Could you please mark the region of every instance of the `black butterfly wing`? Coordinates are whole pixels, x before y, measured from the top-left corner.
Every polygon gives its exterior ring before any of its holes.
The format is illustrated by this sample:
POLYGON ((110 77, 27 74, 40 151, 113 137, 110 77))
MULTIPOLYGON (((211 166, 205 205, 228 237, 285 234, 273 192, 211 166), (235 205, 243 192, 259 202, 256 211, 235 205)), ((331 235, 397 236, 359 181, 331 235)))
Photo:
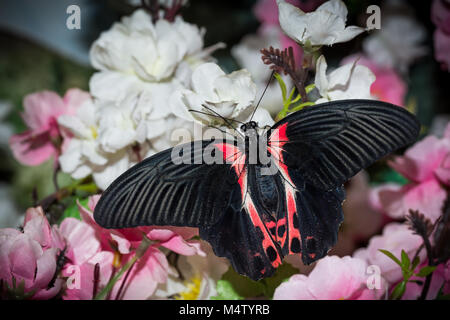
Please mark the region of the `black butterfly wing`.
POLYGON ((420 125, 414 116, 403 108, 388 103, 372 100, 341 100, 308 107, 288 116, 273 126, 268 145, 278 150, 282 150, 284 163, 292 170, 297 170, 307 182, 323 190, 330 190, 344 183, 362 169, 384 156, 411 143, 417 139, 420 129, 420 125))
POLYGON ((196 227, 213 224, 219 219, 229 204, 232 189, 237 184, 237 177, 229 164, 203 164, 204 149, 210 145, 211 141, 201 141, 178 146, 176 152, 171 148, 148 158, 131 168, 116 179, 103 193, 94 211, 94 217, 98 224, 106 228, 124 228, 147 225, 158 225, 187 226, 196 227), (177 161, 182 163, 174 162, 172 154, 180 155, 177 161))
POLYGON ((275 240, 270 236, 265 228, 261 214, 247 194, 247 166, 244 153, 235 142, 226 141, 220 142, 203 141, 200 147, 194 147, 195 142, 189 144, 189 148, 177 147, 181 150, 187 150, 183 156, 186 163, 175 163, 171 157, 173 150, 169 149, 144 160, 127 171, 114 181, 103 193, 94 211, 94 217, 98 224, 106 228, 125 228, 149 225, 165 226, 166 225, 199 227, 201 237, 211 243, 216 255, 228 258, 237 271, 255 280, 272 274, 281 262, 281 256, 275 251, 267 251, 268 247, 276 248, 275 240), (201 158, 206 147, 216 148, 220 157, 224 160, 222 164, 205 164, 201 158), (265 274, 260 272, 265 269, 265 274))
POLYGON ((274 125, 271 131, 268 144, 268 150, 272 155, 283 183, 285 198, 285 206, 278 211, 277 227, 286 232, 279 240, 283 255, 301 253, 303 262, 308 264, 323 257, 336 242, 339 226, 343 220, 342 204, 345 194, 342 184, 359 171, 385 155, 412 142, 417 138, 420 127, 415 117, 402 108, 386 103, 370 100, 346 100, 312 106, 289 116, 274 125))

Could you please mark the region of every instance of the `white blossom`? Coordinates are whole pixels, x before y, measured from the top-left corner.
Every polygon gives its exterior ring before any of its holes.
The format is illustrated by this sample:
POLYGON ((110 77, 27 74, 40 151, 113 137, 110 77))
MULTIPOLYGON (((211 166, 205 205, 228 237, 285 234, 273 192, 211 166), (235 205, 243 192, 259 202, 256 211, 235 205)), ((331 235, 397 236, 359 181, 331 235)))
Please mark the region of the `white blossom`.
POLYGON ((381 28, 363 40, 363 48, 368 57, 378 65, 383 67, 394 68, 402 72, 406 72, 410 64, 427 53, 428 49, 422 44, 426 37, 426 29, 411 17, 407 15, 390 15, 383 18, 381 28))
POLYGON ((58 118, 58 123, 72 133, 73 137, 67 145, 59 159, 62 170, 77 180, 92 175, 95 182, 100 189, 105 189, 121 174, 141 160, 158 152, 174 146, 177 142, 170 133, 176 129, 185 128, 191 128, 193 124, 171 115, 164 119, 155 120, 150 118, 152 114, 151 110, 141 97, 131 94, 118 105, 109 101, 95 101, 89 100, 78 109, 75 115, 64 115, 58 118))
POLYGON ((335 43, 339 43, 349 41, 364 31, 362 27, 352 26, 346 27, 347 9, 344 3, 340 0, 331 0, 324 3, 313 12, 305 13, 300 9, 282 0, 277 0, 279 11, 279 21, 282 29, 292 39, 306 46, 312 46, 331 45, 335 43))
POLYGON ((255 99, 256 91, 256 86, 252 80, 249 72, 244 69, 227 74, 217 65, 213 63, 205 63, 195 69, 192 75, 191 84, 192 90, 188 89, 182 89, 177 91, 171 98, 170 104, 174 114, 187 120, 211 123, 221 119, 213 114, 219 114, 223 117, 236 119, 245 114, 248 115, 251 111, 255 99), (200 113, 189 111, 191 110, 200 111, 211 115, 208 116, 200 113), (208 106, 205 109, 204 105, 208 106), (214 111, 206 109, 209 108, 214 111))
POLYGON ((323 55, 318 58, 316 65, 315 85, 322 97, 315 102, 320 103, 336 100, 351 99, 373 99, 370 92, 370 87, 375 80, 375 76, 369 68, 359 65, 355 61, 352 63, 346 64, 338 68, 327 74, 327 63, 323 55))
POLYGON ((226 259, 215 256, 210 245, 206 241, 201 241, 201 248, 205 251, 206 256, 195 255, 191 256, 179 256, 177 263, 178 267, 176 271, 174 268, 169 269, 169 276, 166 282, 158 285, 157 289, 152 297, 154 299, 164 299, 175 295, 179 298, 184 299, 188 299, 205 300, 217 295, 216 285, 218 280, 220 280, 222 276, 229 268, 229 264, 226 259), (179 272, 182 273, 183 278, 180 278, 179 272))
POLYGON ((148 139, 153 139, 163 134, 166 129, 165 119, 156 119, 152 118, 152 110, 146 100, 139 96, 131 95, 118 103, 98 101, 98 113, 102 115, 99 117, 98 138, 101 148, 106 152, 113 153, 126 147, 136 144, 142 144, 148 139))
POLYGON ((104 71, 117 71, 127 74, 131 73, 146 81, 160 81, 170 79, 174 74, 179 64, 186 58, 199 54, 203 48, 203 38, 204 30, 183 21, 182 17, 177 17, 173 23, 160 18, 154 25, 150 15, 143 10, 137 10, 129 17, 124 17, 121 22, 115 23, 111 29, 101 34, 100 38, 94 42, 90 53, 92 65, 97 69, 104 71))
POLYGON ((108 162, 108 157, 100 151, 98 144, 98 125, 96 111, 93 101, 89 100, 77 109, 76 115, 63 115, 58 118, 58 124, 73 133, 73 137, 59 158, 59 162, 61 166, 62 171, 71 174, 72 178, 79 179, 84 178, 93 172, 93 168, 104 168, 108 162))

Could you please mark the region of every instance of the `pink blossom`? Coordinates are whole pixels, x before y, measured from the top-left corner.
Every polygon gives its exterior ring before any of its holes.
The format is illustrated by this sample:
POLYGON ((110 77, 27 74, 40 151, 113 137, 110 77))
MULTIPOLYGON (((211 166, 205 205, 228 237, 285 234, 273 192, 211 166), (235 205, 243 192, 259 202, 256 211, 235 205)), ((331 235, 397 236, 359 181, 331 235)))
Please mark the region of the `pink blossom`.
POLYGON ((357 64, 363 65, 369 68, 375 75, 376 79, 371 86, 371 94, 379 100, 391 103, 397 105, 402 106, 406 105, 404 101, 407 89, 406 85, 402 78, 398 75, 394 69, 387 67, 378 66, 375 62, 364 56, 360 55, 353 55, 344 59, 341 63, 342 65, 353 62, 354 60, 358 59, 357 64))
POLYGON ((385 212, 392 218, 401 218, 408 214, 410 209, 418 210, 429 218, 434 221, 441 215, 444 202, 446 198, 446 191, 442 188, 441 183, 448 184, 450 176, 450 125, 448 125, 443 137, 428 136, 407 150, 403 156, 396 157, 394 161, 389 162, 390 166, 397 171, 410 180, 411 182, 402 187, 398 186, 387 185, 379 187, 372 191, 372 198, 377 205, 382 207, 385 212))
MULTIPOLYGON (((260 22, 261 26, 258 32, 263 33, 266 28, 274 27, 278 27, 279 31, 279 35, 280 45, 282 49, 291 47, 293 48, 295 61, 297 65, 301 65, 303 57, 303 50, 296 42, 285 34, 281 29, 279 25, 278 8, 276 0, 259 0, 253 9, 254 14, 260 22)), ((325 1, 323 0, 309 0, 305 1, 295 0, 288 0, 287 2, 300 8, 305 12, 309 12, 314 10, 325 1)))
POLYGON ((441 63, 441 68, 444 70, 450 71, 450 33, 446 33, 440 29, 436 29, 434 33, 434 51, 435 59, 441 63))
MULTIPOLYGON (((367 247, 356 251, 353 256, 364 260, 370 265, 377 265, 381 270, 382 276, 391 284, 398 282, 403 278, 401 268, 390 258, 378 250, 382 249, 389 251, 397 257, 401 257, 401 251, 404 250, 408 255, 411 260, 422 243, 423 242, 420 236, 413 234, 413 233, 406 224, 403 224, 394 222, 385 226, 382 235, 376 236, 371 238, 367 247)), ((421 260, 425 259, 423 250, 420 256, 421 260)))
POLYGON ((345 216, 344 227, 340 229, 338 237, 338 242, 331 252, 339 256, 343 256, 353 253, 358 243, 365 241, 381 229, 383 218, 382 214, 370 207, 369 196, 371 190, 368 183, 369 178, 366 172, 362 171, 352 178, 346 185, 346 200, 343 204, 344 216, 345 216))
MULTIPOLYGON (((260 22, 266 25, 279 25, 278 16, 278 8, 276 0, 259 0, 253 9, 255 15, 260 22)), ((287 0, 287 2, 299 8, 305 12, 310 12, 314 10, 321 4, 325 1, 323 0, 308 0, 304 1, 298 0, 287 0)))
POLYGON ((307 276, 300 274, 292 276, 289 281, 282 283, 275 291, 273 299, 282 300, 366 300, 379 299, 384 293, 382 280, 380 283, 380 289, 369 289, 367 286, 368 274, 366 274, 368 264, 363 260, 346 256, 341 258, 336 256, 328 256, 318 261, 312 272, 307 276))
MULTIPOLYGON (((191 228, 151 227, 143 227, 124 229, 103 229, 94 221, 92 213, 100 196, 92 196, 89 201, 87 209, 79 205, 82 221, 71 218, 65 219, 61 225, 61 232, 66 237, 68 244, 68 257, 71 263, 66 266, 66 276, 70 276, 69 266, 79 266, 81 285, 76 288, 66 290, 65 299, 90 299, 93 297, 94 269, 97 262, 101 270, 98 285, 99 290, 104 287, 119 264, 122 266, 135 256, 135 250, 142 240, 143 233, 154 242, 148 249, 143 257, 138 260, 131 270, 121 292, 119 299, 145 299, 151 296, 159 283, 163 283, 167 281, 169 266, 165 254, 159 249, 163 247, 182 255, 204 255, 199 243, 185 240, 196 234, 196 230, 191 228)), ((122 277, 115 285, 110 295, 113 300, 118 294, 125 277, 122 277)))
MULTIPOLYGON (((450 293, 446 287, 445 268, 444 264, 440 264, 433 273, 433 277, 426 297, 427 300, 432 300, 436 298, 442 286, 444 285, 443 290, 443 294, 447 294, 450 293)), ((421 295, 424 286, 413 282, 408 282, 405 292, 402 297, 402 300, 417 300, 421 295)), ((413 276, 410 280, 418 280, 424 282, 425 280, 424 278, 413 276)), ((426 266, 428 264, 421 264, 417 269, 417 271, 426 266)), ((394 286, 391 287, 394 288, 394 286)))
POLYGON ((62 279, 55 279, 53 286, 49 286, 54 276, 57 269, 56 258, 60 251, 64 246, 63 239, 56 227, 51 228, 41 208, 32 208, 27 210, 23 233, 15 229, 0 229, 0 278, 7 283, 11 289, 15 282, 16 289, 20 284, 24 284, 24 292, 29 295, 33 299, 50 299, 60 292, 62 285, 62 279))
POLYGON ((377 189, 379 200, 383 207, 386 214, 390 217, 396 219, 400 219, 408 215, 410 209, 417 210, 422 213, 434 222, 442 214, 442 207, 446 198, 446 192, 440 185, 436 179, 431 179, 419 184, 408 184, 395 191, 390 188, 389 186, 385 187, 382 186, 377 189))
POLYGON ((444 33, 449 34, 450 34, 450 4, 445 0, 433 0, 432 6, 431 9, 431 19, 438 29, 441 29, 444 33))
POLYGON ((89 98, 89 93, 77 89, 70 89, 62 98, 55 93, 50 91, 44 91, 27 95, 24 100, 24 112, 22 117, 28 129, 23 133, 15 135, 10 138, 10 145, 16 159, 23 164, 31 166, 39 165, 53 156, 56 160, 60 152, 62 141, 65 138, 71 138, 68 133, 60 130, 57 121, 58 117, 64 114, 74 114, 75 110, 85 101, 89 98))
POLYGON ((434 34, 434 43, 435 59, 440 62, 444 70, 450 71, 450 4, 444 0, 434 0, 432 4, 431 17, 433 22, 437 28, 434 34))

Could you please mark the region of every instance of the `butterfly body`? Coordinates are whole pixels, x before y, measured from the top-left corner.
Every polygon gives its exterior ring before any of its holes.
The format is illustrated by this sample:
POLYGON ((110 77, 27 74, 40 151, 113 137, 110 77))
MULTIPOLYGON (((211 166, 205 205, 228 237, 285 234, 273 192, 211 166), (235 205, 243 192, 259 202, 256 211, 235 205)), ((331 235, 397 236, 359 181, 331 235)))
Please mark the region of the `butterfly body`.
POLYGON ((419 125, 413 116, 400 107, 371 100, 349 100, 313 106, 290 115, 277 123, 262 135, 258 134, 256 122, 251 121, 241 126, 244 136, 242 140, 217 140, 194 142, 162 152, 143 161, 120 176, 103 194, 95 210, 94 217, 99 224, 108 228, 122 228, 143 225, 169 225, 198 227, 200 236, 211 244, 216 255, 228 258, 237 272, 256 280, 272 275, 282 262, 284 257, 291 254, 300 254, 304 263, 309 264, 324 256, 336 242, 338 229, 343 220, 342 203, 345 197, 343 183, 363 168, 385 155, 414 141, 419 133, 419 125), (220 161, 205 163, 200 161, 208 150, 220 161), (173 161, 173 154, 181 155, 183 161, 173 161))

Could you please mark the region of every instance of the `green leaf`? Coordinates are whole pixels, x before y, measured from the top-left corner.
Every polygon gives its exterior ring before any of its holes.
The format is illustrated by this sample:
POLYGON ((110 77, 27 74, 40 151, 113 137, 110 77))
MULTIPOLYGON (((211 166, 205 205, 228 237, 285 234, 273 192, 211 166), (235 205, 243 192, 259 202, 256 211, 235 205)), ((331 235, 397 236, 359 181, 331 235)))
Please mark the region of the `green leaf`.
POLYGON ((282 78, 278 73, 274 73, 274 76, 277 80, 279 84, 280 88, 282 92, 283 103, 285 100, 286 102, 286 98, 287 90, 286 85, 282 78))
POLYGON ((307 93, 309 93, 316 87, 314 83, 312 84, 311 84, 305 87, 306 94, 307 93))
POLYGON ((411 270, 414 271, 420 262, 420 258, 416 256, 413 261, 412 263, 411 270))
POLYGON ((401 252, 401 258, 402 268, 409 270, 411 263, 408 255, 403 249, 401 252))
POLYGON ((436 266, 426 266, 422 268, 421 268, 417 274, 416 272, 416 276, 421 277, 426 277, 433 272, 436 268, 436 266))
POLYGON ((306 102, 301 104, 300 104, 296 106, 291 110, 289 111, 291 112, 295 112, 301 110, 305 107, 308 106, 315 105, 315 103, 313 102, 306 102))
POLYGON ((77 203, 77 199, 81 205, 87 209, 89 209, 88 206, 88 198, 82 199, 80 199, 74 198, 73 202, 63 213, 58 223, 59 224, 66 218, 70 217, 75 218, 79 220, 81 220, 81 215, 80 217, 79 209, 77 203))
POLYGON ((218 294, 219 295, 211 297, 212 300, 243 300, 243 297, 238 294, 234 289, 232 284, 229 281, 225 280, 218 280, 217 285, 216 289, 218 294))
POLYGON ((402 267, 402 265, 401 261, 390 252, 386 250, 382 249, 379 249, 380 253, 381 252, 390 258, 395 262, 401 267, 402 267))
POLYGON ((260 281, 254 281, 247 277, 238 274, 231 266, 228 271, 223 275, 221 280, 224 280, 230 283, 237 294, 242 297, 247 298, 255 297, 263 295, 265 289, 264 284, 260 281))
POLYGON ((396 286, 392 292, 390 298, 392 300, 400 300, 403 295, 406 289, 406 287, 407 281, 403 280, 398 284, 396 286))
POLYGON ((299 272, 299 270, 291 265, 291 264, 285 262, 280 266, 277 269, 275 273, 272 277, 266 278, 263 281, 265 285, 264 295, 268 298, 272 299, 275 290, 280 284, 289 279, 292 275, 300 273, 299 272))

